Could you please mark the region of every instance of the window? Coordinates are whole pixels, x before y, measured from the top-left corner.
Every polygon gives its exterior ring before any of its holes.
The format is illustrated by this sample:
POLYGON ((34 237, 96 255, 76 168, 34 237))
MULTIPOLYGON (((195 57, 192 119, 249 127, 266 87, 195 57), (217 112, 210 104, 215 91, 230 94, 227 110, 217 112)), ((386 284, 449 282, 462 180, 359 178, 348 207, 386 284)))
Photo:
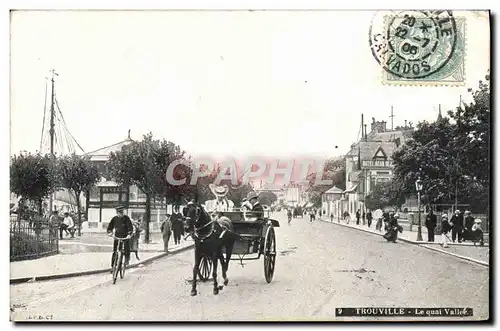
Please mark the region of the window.
POLYGON ((90 200, 98 201, 99 199, 99 195, 100 191, 98 187, 94 186, 90 189, 90 200))

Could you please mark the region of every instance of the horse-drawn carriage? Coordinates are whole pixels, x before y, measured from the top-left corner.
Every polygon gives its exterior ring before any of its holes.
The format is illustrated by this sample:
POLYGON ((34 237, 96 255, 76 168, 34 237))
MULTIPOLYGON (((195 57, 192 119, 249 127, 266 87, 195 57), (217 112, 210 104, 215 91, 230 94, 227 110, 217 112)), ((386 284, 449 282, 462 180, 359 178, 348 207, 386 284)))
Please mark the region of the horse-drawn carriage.
MULTIPOLYGON (((264 273, 267 283, 271 282, 274 275, 276 256, 276 240, 274 228, 280 226, 278 221, 274 220, 269 217, 269 211, 265 212, 263 218, 257 218, 255 214, 249 211, 241 210, 219 212, 220 217, 224 216, 230 219, 233 227, 233 231, 236 236, 235 243, 233 247, 231 260, 239 260, 242 265, 244 260, 259 260, 262 254, 264 261, 264 273)), ((210 258, 203 256, 200 263, 198 277, 203 281, 207 281, 212 273, 212 262, 210 258)), ((223 251, 224 256, 226 259, 226 253, 224 248, 223 251)))

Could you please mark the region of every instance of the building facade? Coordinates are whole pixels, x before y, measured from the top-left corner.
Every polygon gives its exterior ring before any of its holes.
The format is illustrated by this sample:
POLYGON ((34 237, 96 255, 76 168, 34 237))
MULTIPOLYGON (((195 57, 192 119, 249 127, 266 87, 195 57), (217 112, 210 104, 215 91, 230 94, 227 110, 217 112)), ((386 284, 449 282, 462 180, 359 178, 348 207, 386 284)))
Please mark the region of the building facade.
POLYGON ((381 121, 378 122, 373 119, 370 133, 362 135, 361 139, 352 145, 350 150, 346 155, 346 189, 344 192, 347 203, 346 208, 352 218, 358 209, 362 212, 366 210, 364 202, 367 196, 377 184, 391 180, 393 176, 394 167, 392 157, 394 151, 404 145, 413 132, 414 128, 410 126, 398 127, 393 130, 387 130, 387 122, 381 121))
MULTIPOLYGON (((99 182, 88 192, 86 204, 87 208, 87 224, 84 224, 88 231, 94 231, 98 232, 105 231, 112 217, 116 215, 115 208, 120 205, 126 206, 126 214, 134 220, 141 220, 146 209, 146 196, 135 184, 126 188, 110 179, 107 163, 110 153, 121 151, 122 147, 134 141, 129 137, 121 142, 84 154, 90 158, 90 161, 97 166, 101 177, 99 182)), ((167 210, 166 202, 159 200, 152 201, 150 227, 151 231, 159 231, 160 223, 166 216, 167 210)))
POLYGON ((336 218, 341 217, 342 213, 342 206, 343 190, 335 186, 334 186, 328 190, 321 195, 322 206, 321 208, 324 212, 326 217, 330 217, 331 214, 336 218))

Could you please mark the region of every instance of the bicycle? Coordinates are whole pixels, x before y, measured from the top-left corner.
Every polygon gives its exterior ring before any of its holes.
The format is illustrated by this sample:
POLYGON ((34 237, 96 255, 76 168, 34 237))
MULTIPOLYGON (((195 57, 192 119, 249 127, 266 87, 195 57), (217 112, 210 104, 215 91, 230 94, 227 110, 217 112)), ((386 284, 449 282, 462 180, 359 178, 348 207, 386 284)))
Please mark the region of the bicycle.
POLYGON ((118 240, 117 250, 113 252, 113 257, 116 252, 116 255, 113 261, 112 269, 113 283, 114 284, 115 284, 118 277, 118 273, 120 274, 120 278, 123 279, 125 274, 126 264, 125 266, 124 253, 124 243, 125 241, 131 239, 131 234, 124 238, 121 238, 117 237, 112 234, 109 236, 117 240, 118 240))

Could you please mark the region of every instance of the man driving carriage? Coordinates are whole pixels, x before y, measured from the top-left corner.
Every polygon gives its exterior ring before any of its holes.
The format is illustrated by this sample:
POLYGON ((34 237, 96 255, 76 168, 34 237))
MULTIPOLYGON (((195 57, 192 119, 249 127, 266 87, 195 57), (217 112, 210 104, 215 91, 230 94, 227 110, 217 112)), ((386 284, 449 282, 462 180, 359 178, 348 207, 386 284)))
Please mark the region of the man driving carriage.
POLYGON ((247 194, 247 198, 246 205, 248 208, 256 218, 261 219, 264 217, 264 209, 262 205, 260 203, 258 199, 258 195, 255 191, 251 191, 247 194))

